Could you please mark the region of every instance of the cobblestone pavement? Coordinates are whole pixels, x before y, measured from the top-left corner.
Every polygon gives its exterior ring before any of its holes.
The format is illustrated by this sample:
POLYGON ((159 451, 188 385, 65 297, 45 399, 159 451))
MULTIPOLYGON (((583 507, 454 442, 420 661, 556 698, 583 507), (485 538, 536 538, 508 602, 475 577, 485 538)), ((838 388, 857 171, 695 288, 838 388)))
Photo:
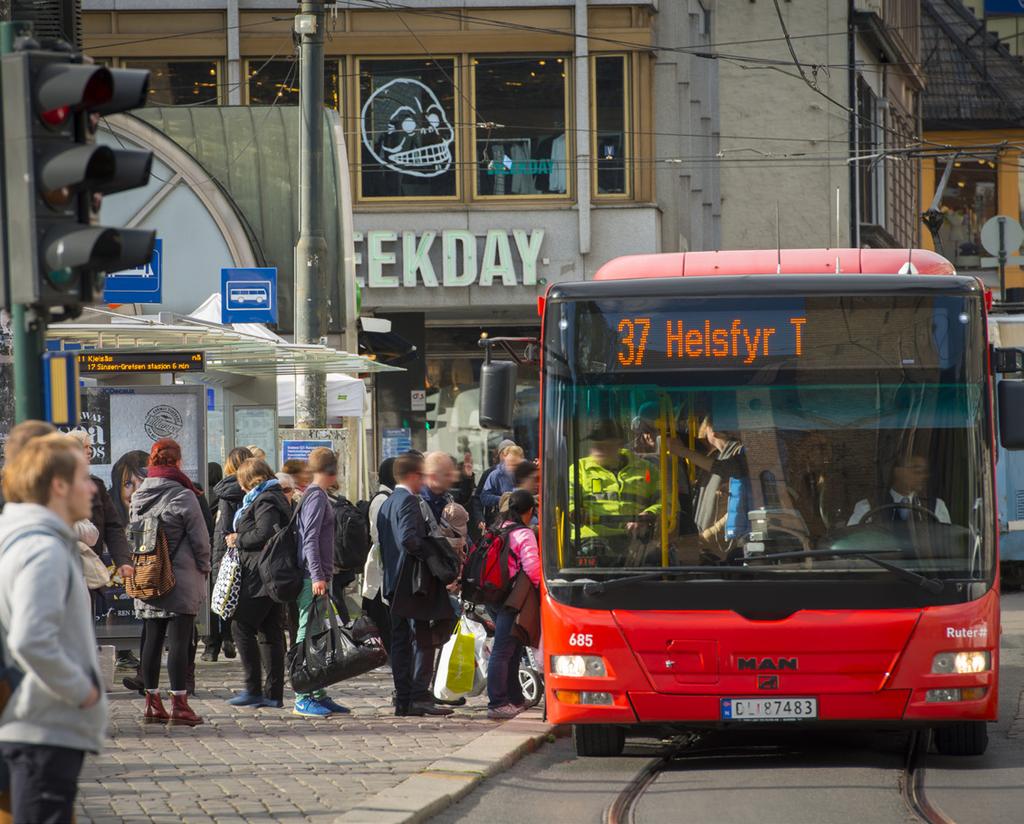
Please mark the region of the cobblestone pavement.
POLYGON ((78 823, 137 822, 172 824, 183 822, 246 822, 250 821, 327 822, 368 797, 393 786, 495 727, 486 717, 486 700, 480 696, 446 719, 395 718, 390 702, 392 683, 389 670, 379 670, 331 689, 332 698, 353 709, 352 715, 312 720, 291 715, 291 691, 286 692, 285 710, 234 708, 225 703, 242 685, 239 662, 222 660, 216 663, 198 663, 198 695, 190 704, 207 722, 196 728, 142 725, 143 699, 121 687, 119 671, 116 690, 110 696, 110 737, 102 756, 88 758, 80 781, 78 823))

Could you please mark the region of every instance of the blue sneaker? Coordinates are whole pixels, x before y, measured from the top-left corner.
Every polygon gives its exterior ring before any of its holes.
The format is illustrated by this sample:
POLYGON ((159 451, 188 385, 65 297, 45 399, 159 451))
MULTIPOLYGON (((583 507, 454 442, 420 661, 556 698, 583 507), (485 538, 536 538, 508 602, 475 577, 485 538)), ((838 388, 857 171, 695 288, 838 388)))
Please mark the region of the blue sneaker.
POLYGON ((283 709, 283 701, 264 697, 259 705, 260 708, 283 709))
POLYGON ((331 714, 331 710, 321 704, 314 698, 307 696, 308 697, 297 698, 293 710, 293 714, 298 716, 316 718, 328 718, 331 714))
POLYGON ((325 707, 334 714, 351 714, 351 709, 337 703, 329 697, 325 696, 318 696, 316 700, 321 706, 325 707))
POLYGON ((238 707, 257 706, 262 705, 264 698, 262 695, 252 694, 244 690, 237 695, 227 700, 227 704, 238 707))

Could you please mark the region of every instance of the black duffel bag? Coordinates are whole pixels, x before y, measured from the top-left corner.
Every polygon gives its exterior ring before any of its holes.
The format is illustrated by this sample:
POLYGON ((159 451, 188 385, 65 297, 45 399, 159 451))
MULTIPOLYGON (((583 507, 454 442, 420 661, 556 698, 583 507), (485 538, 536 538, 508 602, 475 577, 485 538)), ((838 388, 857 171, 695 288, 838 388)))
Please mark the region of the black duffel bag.
POLYGON ((364 674, 387 663, 387 654, 382 647, 374 645, 358 646, 350 635, 339 625, 330 600, 327 596, 314 597, 310 610, 305 638, 290 649, 287 656, 288 673, 292 688, 297 693, 311 693, 336 683, 364 674))

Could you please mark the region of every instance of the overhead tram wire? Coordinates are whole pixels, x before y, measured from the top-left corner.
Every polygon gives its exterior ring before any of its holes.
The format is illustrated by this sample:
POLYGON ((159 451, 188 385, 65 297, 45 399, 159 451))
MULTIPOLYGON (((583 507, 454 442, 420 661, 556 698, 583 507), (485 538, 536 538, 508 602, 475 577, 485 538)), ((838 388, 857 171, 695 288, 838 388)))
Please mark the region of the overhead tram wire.
MULTIPOLYGON (((484 26, 554 35, 610 44, 633 50, 677 53, 705 59, 720 59, 785 66, 792 64, 787 60, 776 58, 758 58, 754 56, 707 52, 706 50, 728 45, 762 44, 785 41, 783 37, 763 38, 715 43, 678 46, 663 46, 624 40, 591 34, 583 35, 569 29, 539 26, 475 16, 461 12, 402 5, 391 0, 344 0, 349 8, 372 10, 385 9, 444 19, 479 23, 484 26)), ((803 38, 846 36, 846 29, 839 32, 830 32, 797 36, 803 38)), ((887 66, 907 66, 922 67, 922 63, 915 61, 892 61, 887 66)), ((849 67, 843 64, 814 64, 821 68, 845 70, 849 67)), ((923 28, 925 24, 903 27, 889 26, 896 31, 923 28)))
MULTIPOLYGON (((633 49, 675 52, 689 55, 702 59, 711 59, 778 67, 794 65, 794 61, 689 50, 698 48, 707 49, 711 46, 689 47, 669 47, 618 40, 597 35, 580 35, 568 30, 518 24, 477 17, 470 15, 404 6, 391 0, 346 0, 349 7, 362 2, 362 8, 384 9, 392 11, 400 10, 423 15, 469 21, 476 21, 499 28, 509 28, 601 41, 633 49)), ((907 136, 888 126, 861 116, 848 106, 840 102, 813 84, 808 83, 808 87, 845 112, 852 115, 860 122, 874 126, 902 140, 906 140, 907 136)), ((797 69, 801 69, 801 79, 805 79, 801 67, 807 65, 814 71, 834 67, 824 64, 803 64, 796 60, 797 69)), ((920 142, 952 150, 956 147, 931 141, 920 142)), ((791 39, 786 31, 782 38, 773 38, 771 42, 791 39)), ((403 25, 409 28, 403 19, 403 25)))

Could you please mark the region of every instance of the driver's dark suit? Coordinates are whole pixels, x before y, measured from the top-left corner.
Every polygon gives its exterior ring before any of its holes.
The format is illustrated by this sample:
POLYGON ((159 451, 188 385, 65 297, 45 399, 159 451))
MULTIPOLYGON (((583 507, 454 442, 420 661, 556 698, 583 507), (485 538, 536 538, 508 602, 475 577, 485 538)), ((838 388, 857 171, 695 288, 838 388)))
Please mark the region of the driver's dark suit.
POLYGON ((872 523, 897 524, 909 521, 917 522, 931 520, 919 509, 924 509, 934 514, 936 521, 940 523, 952 523, 946 503, 940 498, 915 495, 903 496, 894 490, 889 489, 888 494, 881 494, 872 501, 865 499, 858 501, 847 523, 849 526, 860 524, 863 518, 874 510, 878 510, 871 519, 872 523))

